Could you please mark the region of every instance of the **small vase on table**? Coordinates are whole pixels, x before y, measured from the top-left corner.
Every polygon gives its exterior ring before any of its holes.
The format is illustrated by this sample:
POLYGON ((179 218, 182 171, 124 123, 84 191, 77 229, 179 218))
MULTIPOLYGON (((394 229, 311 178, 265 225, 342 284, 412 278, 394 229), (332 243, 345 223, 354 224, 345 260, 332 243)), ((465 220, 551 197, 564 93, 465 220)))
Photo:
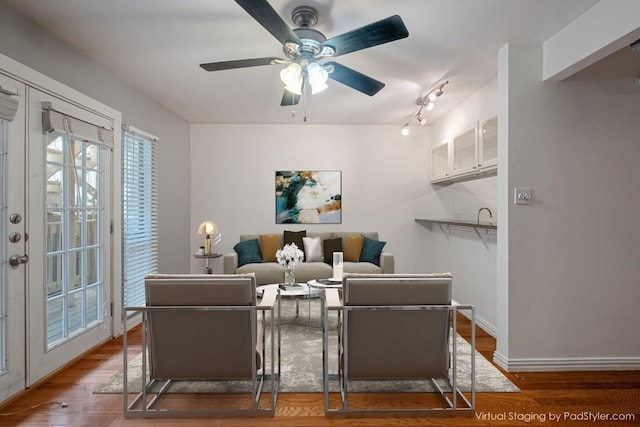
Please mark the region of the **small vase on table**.
POLYGON ((296 282, 295 283, 295 279, 294 264, 292 263, 287 265, 284 268, 284 282, 285 286, 294 286, 296 282))

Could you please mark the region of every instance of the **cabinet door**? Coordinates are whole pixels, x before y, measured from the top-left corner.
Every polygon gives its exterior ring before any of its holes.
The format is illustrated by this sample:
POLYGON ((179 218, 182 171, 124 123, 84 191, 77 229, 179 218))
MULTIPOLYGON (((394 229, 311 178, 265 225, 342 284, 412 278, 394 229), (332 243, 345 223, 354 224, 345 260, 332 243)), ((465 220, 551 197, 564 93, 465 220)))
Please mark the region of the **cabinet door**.
POLYGON ((497 165, 498 150, 497 141, 497 132, 498 118, 494 116, 493 118, 480 122, 479 131, 479 159, 478 163, 480 168, 493 167, 497 165))
POLYGON ((452 174, 455 175, 471 172, 477 169, 477 135, 476 126, 464 132, 453 139, 452 160, 452 174))
POLYGON ((449 143, 445 143, 432 148, 431 154, 431 181, 435 181, 447 178, 449 175, 449 143))

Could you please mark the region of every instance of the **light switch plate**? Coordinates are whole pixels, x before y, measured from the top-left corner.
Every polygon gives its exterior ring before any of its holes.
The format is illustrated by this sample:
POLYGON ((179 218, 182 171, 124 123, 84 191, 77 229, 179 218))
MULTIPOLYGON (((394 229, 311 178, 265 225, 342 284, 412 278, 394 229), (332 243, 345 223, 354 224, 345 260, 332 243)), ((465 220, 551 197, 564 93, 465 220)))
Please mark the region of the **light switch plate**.
POLYGON ((524 204, 526 205, 531 204, 533 196, 531 188, 514 188, 514 204, 518 205, 519 204, 524 204))

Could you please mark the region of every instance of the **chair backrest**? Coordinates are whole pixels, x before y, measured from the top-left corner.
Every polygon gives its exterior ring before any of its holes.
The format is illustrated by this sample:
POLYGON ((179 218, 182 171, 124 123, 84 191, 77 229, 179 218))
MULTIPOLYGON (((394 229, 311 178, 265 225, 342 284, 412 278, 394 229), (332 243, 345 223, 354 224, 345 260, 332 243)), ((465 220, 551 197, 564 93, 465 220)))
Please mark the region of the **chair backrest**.
POLYGON ((147 306, 247 306, 247 310, 234 311, 224 310, 209 311, 196 309, 167 311, 153 310, 149 312, 147 329, 148 334, 150 373, 152 379, 197 380, 216 379, 250 379, 256 363, 256 283, 254 274, 236 275, 187 275, 148 275, 145 280, 147 306))
POLYGON ((449 309, 425 310, 403 310, 399 308, 420 305, 450 305, 452 280, 451 273, 418 275, 382 274, 369 275, 355 274, 345 275, 343 283, 343 300, 345 306, 397 306, 393 309, 373 310, 350 310, 345 313, 345 342, 347 346, 346 362, 348 379, 422 379, 446 377, 449 364, 449 327, 450 313, 449 309))

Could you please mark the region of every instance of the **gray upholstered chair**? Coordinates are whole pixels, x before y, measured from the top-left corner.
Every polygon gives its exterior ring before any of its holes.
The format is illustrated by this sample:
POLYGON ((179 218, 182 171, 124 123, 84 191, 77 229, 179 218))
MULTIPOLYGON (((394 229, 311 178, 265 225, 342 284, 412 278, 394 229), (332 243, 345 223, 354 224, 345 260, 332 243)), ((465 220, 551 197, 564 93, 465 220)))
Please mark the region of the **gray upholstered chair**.
POLYGON ((124 357, 124 409, 126 417, 177 416, 239 416, 274 415, 277 398, 280 368, 279 355, 280 341, 278 312, 274 308, 278 290, 267 291, 257 305, 255 276, 251 274, 239 275, 149 275, 145 278, 146 302, 145 307, 125 307, 125 329, 128 314, 141 312, 143 329, 142 378, 148 378, 133 400, 129 401, 127 386, 127 347, 125 334, 124 357), (224 406, 197 408, 193 405, 176 404, 167 393, 173 383, 185 381, 212 387, 208 391, 214 393, 227 393, 233 395, 224 406), (269 313, 270 339, 265 343, 265 313, 269 313), (261 402, 262 391, 269 395, 268 402, 261 402))
POLYGON ((472 333, 470 363, 470 391, 464 394, 457 385, 456 311, 461 307, 469 310, 474 330, 474 307, 452 304, 452 277, 450 273, 408 275, 392 274, 360 275, 356 274, 344 275, 341 301, 338 289, 327 289, 323 301, 324 401, 326 413, 387 411, 411 413, 439 410, 471 410, 475 408, 475 334, 472 333), (360 391, 375 392, 404 392, 409 383, 417 393, 428 393, 442 397, 423 400, 422 406, 407 408, 350 406, 349 392, 360 386, 360 391), (337 349, 329 349, 329 314, 332 310, 339 313, 337 349), (330 374, 329 351, 338 352, 338 366, 330 368, 338 373, 330 374), (335 406, 336 399, 329 399, 338 389, 341 405, 335 406), (388 388, 392 380, 395 387, 388 388))

